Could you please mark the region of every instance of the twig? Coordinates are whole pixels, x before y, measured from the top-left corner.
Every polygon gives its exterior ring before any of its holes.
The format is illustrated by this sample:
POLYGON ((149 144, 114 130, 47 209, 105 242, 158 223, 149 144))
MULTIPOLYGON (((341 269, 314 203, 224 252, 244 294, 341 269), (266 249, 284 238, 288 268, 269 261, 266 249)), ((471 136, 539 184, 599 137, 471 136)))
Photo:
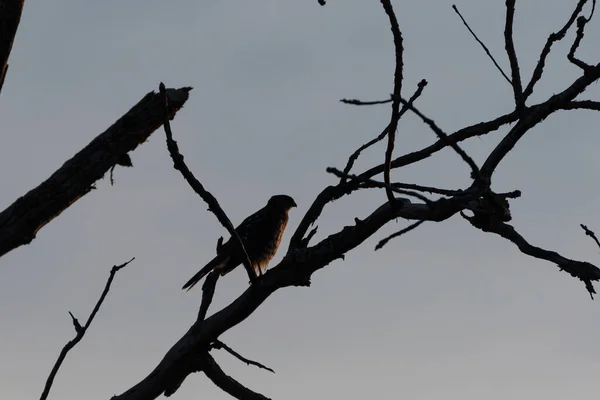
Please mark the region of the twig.
POLYGON ((343 98, 345 99, 340 99, 340 102, 351 105, 362 106, 367 106, 385 104, 390 103, 394 100, 391 98, 386 100, 368 101, 362 101, 358 99, 347 99, 343 98))
POLYGON ((388 185, 386 188, 386 194, 390 204, 395 204, 394 199, 393 192, 390 186, 391 180, 390 174, 392 157, 394 146, 396 131, 398 125, 401 94, 403 75, 403 40, 397 19, 392 6, 390 0, 380 0, 385 12, 387 15, 390 23, 394 41, 395 51, 394 87, 392 95, 392 113, 388 131, 388 142, 385 154, 385 161, 384 182, 388 185))
POLYGON ((600 102, 598 101, 586 100, 581 100, 579 101, 572 101, 566 104, 566 105, 562 108, 566 110, 573 109, 586 109, 596 111, 600 111, 600 102))
POLYGON ((214 294, 217 282, 220 276, 220 271, 217 269, 210 271, 203 284, 202 289, 203 294, 202 295, 201 304, 199 309, 198 320, 202 322, 205 318, 209 307, 212 301, 214 294))
POLYGON ((215 349, 223 349, 232 355, 248 365, 252 365, 257 367, 263 369, 267 370, 275 374, 274 370, 258 362, 248 359, 244 357, 228 346, 222 342, 217 340, 213 343, 211 347, 215 349))
POLYGON ((529 83, 523 93, 524 99, 527 99, 532 93, 537 82, 541 79, 546 60, 554 43, 563 39, 568 31, 575 21, 577 17, 581 12, 588 0, 579 0, 575 9, 568 20, 562 28, 557 32, 550 34, 544 47, 541 52, 538 63, 537 63, 529 83))
POLYGON ((257 393, 247 388, 236 380, 225 373, 210 354, 207 353, 204 357, 204 365, 203 370, 207 377, 218 387, 233 397, 239 400, 271 400, 260 393, 257 393))
POLYGON ((600 242, 593 231, 589 229, 588 228, 586 225, 582 224, 580 224, 581 227, 584 231, 586 235, 591 237, 596 243, 600 248, 600 242))
POLYGON ((517 55, 514 47, 513 36, 513 26, 516 0, 506 0, 506 8, 507 10, 504 34, 505 42, 505 47, 509 61, 511 70, 511 80, 517 113, 521 116, 525 108, 525 104, 517 55))
POLYGON ((421 224, 425 222, 426 221, 416 221, 407 227, 399 231, 394 233, 383 239, 376 245, 375 250, 378 250, 384 247, 390 240, 405 234, 406 233, 411 231, 421 225, 421 224))
MULTIPOLYGON (((120 159, 122 155, 132 151, 147 140, 152 133, 162 125, 164 117, 164 105, 159 94, 150 91, 141 100, 104 132, 92 140, 89 144, 67 161, 46 180, 38 186, 19 198, 10 206, 0 213, 0 256, 20 246, 31 242, 39 230, 83 196, 90 192, 95 182, 103 177, 120 159)), ((172 104, 169 110, 169 117, 173 118, 189 97, 190 86, 177 89, 166 89, 172 104)))
POLYGON ((480 44, 490 59, 491 59, 495 66, 509 84, 512 86, 512 83, 510 79, 502 69, 497 62, 485 44, 481 41, 470 27, 459 11, 456 5, 452 5, 453 9, 460 18, 465 26, 478 43, 480 44))
MULTIPOLYGON (((592 69, 592 66, 579 59, 575 57, 575 53, 579 46, 584 36, 585 32, 585 27, 589 20, 582 16, 577 18, 577 28, 576 37, 573 43, 567 56, 568 60, 573 64, 581 68, 584 72, 592 69)), ((591 19, 592 14, 589 18, 591 19)))
MULTIPOLYGON (((344 169, 344 175, 348 174, 361 153, 361 152, 380 141, 384 139, 389 132, 390 128, 390 124, 375 138, 368 142, 364 144, 359 148, 350 156, 346 165, 344 169)), ((427 84, 427 81, 424 79, 419 82, 416 92, 410 97, 408 104, 412 105, 416 99, 420 97, 424 88, 427 84)), ((398 118, 401 118, 408 109, 408 106, 403 106, 399 113, 398 118)), ((351 104, 357 104, 349 102, 359 102, 359 100, 351 100, 343 99, 339 101, 345 102, 351 104)), ((345 183, 345 177, 342 177, 340 181, 341 183, 345 183)))
POLYGON ((40 400, 46 400, 55 378, 59 370, 69 351, 79 343, 83 338, 87 330, 90 326, 100 308, 108 293, 116 273, 133 261, 135 257, 120 265, 116 265, 111 268, 110 274, 103 291, 101 295, 83 327, 70 311, 69 312, 77 335, 65 345, 61 351, 58 358, 53 367, 47 379, 45 386, 41 395, 40 400))
POLYGON ((168 149, 174 164, 174 168, 181 172, 184 178, 195 192, 208 204, 209 208, 234 239, 242 250, 243 256, 243 263, 251 282, 255 281, 256 275, 243 243, 226 214, 221 207, 216 199, 211 193, 204 189, 203 185, 196 179, 185 163, 183 155, 180 152, 177 143, 173 138, 168 115, 169 106, 168 97, 166 93, 164 84, 161 82, 159 86, 161 95, 164 102, 164 127, 168 149))

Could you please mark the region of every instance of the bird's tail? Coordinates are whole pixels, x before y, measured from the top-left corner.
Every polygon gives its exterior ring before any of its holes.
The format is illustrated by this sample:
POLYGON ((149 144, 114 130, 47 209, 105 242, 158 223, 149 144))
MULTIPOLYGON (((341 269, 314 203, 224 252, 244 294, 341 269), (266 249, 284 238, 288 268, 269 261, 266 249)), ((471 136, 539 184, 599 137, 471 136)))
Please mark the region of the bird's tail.
POLYGON ((188 291, 196 284, 205 276, 211 272, 212 270, 221 266, 227 262, 227 258, 218 255, 207 264, 188 281, 181 289, 188 291))

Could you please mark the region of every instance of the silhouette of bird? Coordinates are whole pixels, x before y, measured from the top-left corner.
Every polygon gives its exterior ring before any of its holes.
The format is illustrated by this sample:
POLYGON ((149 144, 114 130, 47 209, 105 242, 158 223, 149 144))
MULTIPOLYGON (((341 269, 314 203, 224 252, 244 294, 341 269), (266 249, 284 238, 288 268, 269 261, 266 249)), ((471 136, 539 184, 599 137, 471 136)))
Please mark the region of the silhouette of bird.
MULTIPOLYGON (((288 221, 288 213, 290 209, 297 206, 292 197, 285 195, 275 195, 270 198, 266 206, 249 216, 235 229, 240 237, 254 269, 257 274, 262 274, 266 269, 268 264, 276 253, 288 221)), ((219 268, 222 276, 230 272, 243 262, 244 255, 234 238, 230 238, 227 242, 218 247, 217 256, 209 262, 181 288, 189 290, 205 276, 213 270, 219 268)))

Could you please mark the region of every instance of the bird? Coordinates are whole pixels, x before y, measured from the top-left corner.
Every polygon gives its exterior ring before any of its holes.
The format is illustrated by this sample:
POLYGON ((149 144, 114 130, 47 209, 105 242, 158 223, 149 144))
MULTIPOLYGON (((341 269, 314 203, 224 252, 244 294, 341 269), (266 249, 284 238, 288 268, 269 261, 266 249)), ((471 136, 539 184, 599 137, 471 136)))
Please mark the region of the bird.
MULTIPOLYGON (((253 268, 257 274, 262 274, 266 269, 269 262, 275 255, 281 240, 289 218, 288 213, 290 209, 297 206, 293 198, 287 195, 280 194, 272 196, 264 207, 248 217, 235 229, 243 243, 253 268)), ((244 262, 244 255, 237 241, 233 237, 217 248, 217 255, 210 261, 181 288, 188 291, 204 277, 214 269, 219 269, 221 277, 231 271, 244 262)))

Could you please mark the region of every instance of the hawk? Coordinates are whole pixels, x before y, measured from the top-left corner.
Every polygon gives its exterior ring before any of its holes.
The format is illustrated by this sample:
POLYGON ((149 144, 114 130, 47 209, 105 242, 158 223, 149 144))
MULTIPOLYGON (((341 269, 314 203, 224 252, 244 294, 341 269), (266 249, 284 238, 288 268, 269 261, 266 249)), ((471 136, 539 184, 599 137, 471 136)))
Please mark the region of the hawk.
MULTIPOLYGON (((271 197, 265 206, 245 219, 236 229, 243 243, 252 265, 256 273, 260 274, 266 270, 268 264, 276 253, 288 221, 288 213, 290 209, 297 206, 292 197, 285 195, 276 195, 271 197)), ((217 249, 217 256, 209 262, 181 288, 189 290, 205 276, 213 270, 218 268, 222 277, 243 263, 244 255, 234 238, 231 238, 217 249)))

